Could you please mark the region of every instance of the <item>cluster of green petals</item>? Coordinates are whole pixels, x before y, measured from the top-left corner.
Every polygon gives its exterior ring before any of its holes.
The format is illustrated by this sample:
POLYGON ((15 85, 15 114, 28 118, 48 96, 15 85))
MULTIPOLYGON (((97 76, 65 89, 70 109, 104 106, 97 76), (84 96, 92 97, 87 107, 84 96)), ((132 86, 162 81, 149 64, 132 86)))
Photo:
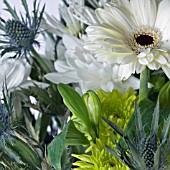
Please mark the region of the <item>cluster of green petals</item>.
POLYGON ((72 154, 72 156, 80 160, 72 164, 75 166, 79 166, 76 168, 73 169, 75 170, 119 170, 117 169, 124 170, 129 170, 129 168, 123 164, 119 162, 116 158, 105 149, 105 145, 103 144, 102 140, 98 139, 97 138, 96 143, 91 142, 90 145, 90 147, 86 150, 86 154, 76 155, 78 154, 72 154), (88 152, 91 152, 91 155, 88 154, 88 152))
MULTIPOLYGON (((112 130, 110 126, 101 119, 99 119, 98 127, 99 131, 98 135, 100 136, 96 139, 96 142, 92 141, 88 134, 85 135, 87 135, 89 140, 90 140, 90 145, 85 154, 77 155, 79 154, 72 154, 73 158, 74 156, 80 160, 74 163, 74 165, 78 167, 75 168, 75 170, 83 170, 87 169, 92 170, 114 170, 118 169, 123 170, 130 169, 125 165, 123 164, 116 158, 106 150, 105 145, 106 145, 112 148, 116 148, 113 142, 112 141, 111 136, 115 136, 114 137, 118 143, 120 137, 112 130)), ((99 90, 97 94, 100 100, 101 108, 100 115, 98 116, 104 117, 111 121, 115 122, 118 126, 125 130, 126 126, 128 123, 134 111, 134 101, 136 98, 136 92, 132 92, 130 89, 125 93, 123 94, 116 90, 114 90, 111 92, 105 92, 101 90, 99 90)), ((74 114, 72 121, 76 120, 75 116, 74 114)))
MULTIPOLYGON (((105 118, 115 123, 119 127, 121 127, 124 131, 134 111, 134 102, 136 98, 136 92, 132 92, 130 88, 126 93, 123 94, 118 91, 119 90, 114 90, 111 92, 107 92, 107 93, 103 91, 102 90, 98 91, 98 95, 101 101, 102 109, 101 114, 100 116, 105 118)), ((113 132, 110 126, 107 124, 101 119, 100 118, 99 128, 100 134, 99 132, 100 137, 99 137, 105 144, 109 146, 107 141, 111 141, 111 139, 110 135, 111 135, 118 141, 120 138, 120 136, 113 132)))

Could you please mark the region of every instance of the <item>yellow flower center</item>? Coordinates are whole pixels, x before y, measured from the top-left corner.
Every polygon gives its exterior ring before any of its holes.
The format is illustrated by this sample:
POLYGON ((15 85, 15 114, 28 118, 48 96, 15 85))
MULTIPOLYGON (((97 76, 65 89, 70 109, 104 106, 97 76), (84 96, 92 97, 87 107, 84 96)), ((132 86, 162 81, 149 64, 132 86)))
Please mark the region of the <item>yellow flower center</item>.
POLYGON ((150 28, 146 27, 140 27, 139 29, 132 32, 128 37, 128 42, 132 49, 133 50, 138 53, 139 53, 143 51, 148 48, 157 48, 161 46, 162 44, 162 36, 161 32, 157 29, 150 28))

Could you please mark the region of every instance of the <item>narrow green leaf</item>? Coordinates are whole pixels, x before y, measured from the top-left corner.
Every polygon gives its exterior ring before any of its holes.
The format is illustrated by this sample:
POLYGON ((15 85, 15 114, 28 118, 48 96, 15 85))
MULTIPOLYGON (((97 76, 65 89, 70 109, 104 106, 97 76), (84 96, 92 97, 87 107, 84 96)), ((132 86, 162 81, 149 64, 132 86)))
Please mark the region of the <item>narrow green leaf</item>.
POLYGON ((139 139, 143 137, 145 134, 142 122, 142 116, 140 112, 140 110, 137 104, 135 102, 135 111, 136 125, 136 132, 139 139))
POLYGON ((140 155, 137 149, 134 144, 133 144, 128 140, 126 140, 126 142, 129 148, 131 155, 133 155, 134 160, 135 160, 137 165, 139 166, 137 167, 140 167, 144 169, 146 169, 146 166, 144 161, 140 155))
POLYGON ((154 109, 152 121, 151 128, 151 137, 153 135, 157 135, 158 131, 159 124, 158 126, 159 120, 159 99, 158 101, 155 108, 154 109))
POLYGON ((45 138, 48 125, 50 125, 51 121, 51 117, 44 114, 42 114, 40 127, 39 138, 40 142, 43 142, 44 138, 45 138))
POLYGON ((164 144, 167 138, 168 132, 169 134, 170 124, 170 115, 169 113, 168 119, 164 121, 164 124, 162 132, 161 140, 161 144, 164 144))
POLYGON ((161 158, 161 144, 157 149, 155 154, 154 152, 154 161, 156 165, 154 166, 154 170, 159 170, 160 166, 161 158))
POLYGON ((101 117, 105 122, 113 128, 113 130, 115 130, 119 135, 123 137, 124 136, 124 132, 114 123, 107 119, 103 117, 101 117))
POLYGON ((68 123, 60 134, 56 136, 48 146, 47 149, 49 158, 52 165, 54 166, 55 170, 61 170, 61 159, 65 144, 66 135, 68 130, 69 124, 70 123, 68 123))
POLYGON ((6 147, 9 148, 22 159, 22 161, 31 167, 34 167, 35 170, 37 169, 41 169, 41 163, 40 159, 38 155, 28 144, 24 142, 20 139, 13 136, 12 136, 10 140, 6 140, 6 147))

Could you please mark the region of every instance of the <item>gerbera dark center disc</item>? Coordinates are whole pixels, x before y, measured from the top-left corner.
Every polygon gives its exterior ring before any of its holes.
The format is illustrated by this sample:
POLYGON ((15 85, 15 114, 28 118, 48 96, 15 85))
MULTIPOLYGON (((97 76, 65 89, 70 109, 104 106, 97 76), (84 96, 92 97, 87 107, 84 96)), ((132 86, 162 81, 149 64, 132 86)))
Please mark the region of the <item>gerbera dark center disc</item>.
POLYGON ((140 35, 136 38, 136 42, 142 46, 144 46, 147 45, 145 46, 153 44, 154 40, 152 36, 148 35, 140 35))

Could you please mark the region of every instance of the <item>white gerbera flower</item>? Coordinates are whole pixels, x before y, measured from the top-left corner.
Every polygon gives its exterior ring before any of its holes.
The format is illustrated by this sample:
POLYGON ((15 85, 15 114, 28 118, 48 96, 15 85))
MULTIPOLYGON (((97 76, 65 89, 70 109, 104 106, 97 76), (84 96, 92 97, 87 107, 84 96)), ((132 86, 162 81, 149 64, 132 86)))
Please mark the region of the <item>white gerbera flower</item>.
POLYGON ((170 9, 170 0, 160 0, 162 1, 154 0, 112 0, 111 4, 106 4, 105 9, 97 9, 96 12, 97 17, 100 23, 87 28, 88 38, 87 45, 86 43, 85 48, 89 50, 93 50, 98 61, 110 63, 124 64, 129 74, 134 73, 140 73, 147 67, 152 70, 157 70, 161 67, 169 79, 170 77, 170 17, 169 13, 170 9))
POLYGON ((128 80, 125 76, 126 81, 122 81, 123 78, 120 77, 123 70, 120 65, 114 64, 109 64, 104 63, 104 64, 97 61, 90 53, 83 49, 83 40, 77 38, 70 35, 63 35, 63 42, 65 46, 67 49, 63 58, 58 59, 55 63, 55 68, 57 72, 49 73, 44 76, 50 81, 57 84, 59 83, 63 83, 67 84, 72 83, 77 87, 77 91, 81 93, 85 93, 89 90, 98 91, 99 89, 103 89, 105 91, 111 91, 114 89, 118 89, 123 92, 127 90, 130 86, 134 89, 138 89, 139 87, 139 80, 134 77, 130 77, 128 80))

